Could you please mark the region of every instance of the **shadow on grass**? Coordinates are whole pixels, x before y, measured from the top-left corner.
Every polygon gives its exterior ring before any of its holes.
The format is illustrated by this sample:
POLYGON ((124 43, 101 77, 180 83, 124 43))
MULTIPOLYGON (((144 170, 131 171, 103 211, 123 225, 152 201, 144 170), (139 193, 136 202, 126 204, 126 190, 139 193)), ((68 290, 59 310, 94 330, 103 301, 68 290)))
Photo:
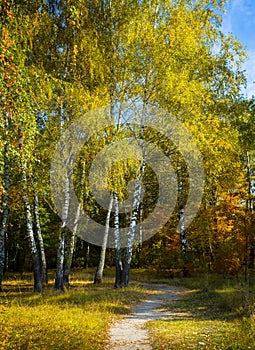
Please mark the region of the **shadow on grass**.
POLYGON ((175 319, 183 318, 187 318, 203 320, 212 320, 231 321, 237 319, 241 319, 244 317, 249 317, 254 311, 252 309, 255 302, 254 293, 252 293, 247 290, 235 290, 231 291, 223 290, 211 290, 207 291, 201 290, 194 290, 186 293, 185 297, 173 303, 166 303, 163 308, 166 311, 171 311, 176 315, 175 319))
MULTIPOLYGON (((128 288, 114 290, 114 269, 105 269, 104 283, 97 285, 93 285, 94 269, 79 269, 73 270, 71 277, 71 286, 66 292, 62 293, 54 291, 54 271, 49 271, 49 278, 50 282, 41 295, 33 293, 33 284, 32 274, 27 273, 21 276, 10 274, 6 279, 4 285, 4 293, 0 293, 0 303, 9 304, 14 303, 20 305, 25 305, 32 307, 45 304, 56 305, 66 305, 85 308, 88 308, 96 304, 108 311, 114 314, 126 314, 130 312, 133 305, 139 302, 148 295, 148 291, 131 282, 128 288)), ((173 303, 171 302, 164 305, 163 310, 175 313, 179 317, 198 319, 225 320, 231 320, 249 316, 250 314, 254 314, 255 305, 254 288, 249 288, 239 281, 232 279, 227 280, 215 275, 205 275, 201 276, 188 278, 162 279, 158 276, 158 283, 167 282, 171 285, 178 286, 183 286, 189 288, 184 297, 173 303)), ((141 281, 154 282, 155 275, 153 271, 138 269, 132 271, 131 281, 136 279, 141 285, 141 281)))
POLYGON ((74 283, 69 289, 64 292, 57 292, 52 285, 47 286, 41 294, 33 292, 33 285, 19 286, 14 286, 11 284, 5 284, 5 288, 4 292, 0 294, 0 305, 11 306, 15 305, 24 307, 33 308, 46 305, 55 306, 62 308, 80 308, 86 311, 100 309, 107 313, 118 315, 128 314, 133 311, 132 306, 143 300, 148 293, 135 285, 127 288, 119 289, 114 289, 112 282, 104 283, 95 286, 92 282, 82 283, 74 283))

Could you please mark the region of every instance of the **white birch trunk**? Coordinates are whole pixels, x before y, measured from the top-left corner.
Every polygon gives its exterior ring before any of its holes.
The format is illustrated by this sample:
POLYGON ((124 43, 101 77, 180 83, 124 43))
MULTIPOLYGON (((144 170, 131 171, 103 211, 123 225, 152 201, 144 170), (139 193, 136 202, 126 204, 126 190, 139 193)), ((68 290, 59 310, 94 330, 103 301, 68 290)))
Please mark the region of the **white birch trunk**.
POLYGON ((133 209, 131 219, 127 245, 124 263, 124 266, 122 280, 122 284, 123 286, 127 286, 129 282, 130 270, 134 241, 139 211, 139 206, 141 202, 142 182, 142 174, 144 169, 143 165, 139 170, 138 178, 136 179, 135 186, 133 201, 133 209))
MULTIPOLYGON (((4 183, 3 204, 3 214, 0 231, 0 293, 2 290, 2 281, 4 273, 5 263, 5 238, 7 222, 8 218, 9 208, 9 186, 10 178, 9 161, 8 157, 9 149, 9 144, 10 143, 6 142, 4 148, 4 183)), ((8 129, 8 125, 6 125, 7 130, 8 129)))
MULTIPOLYGON (((246 153, 247 173, 248 191, 249 196, 247 201, 246 199, 246 204, 247 210, 249 210, 253 216, 254 212, 254 203, 252 185, 252 177, 253 173, 251 165, 251 161, 248 149, 246 153)), ((248 244, 248 236, 246 239, 247 244, 246 245, 247 247, 245 255, 245 278, 247 281, 248 273, 248 269, 254 267, 255 253, 255 235, 251 240, 250 244, 248 244), (249 253, 248 250, 248 245, 249 247, 249 253)))
POLYGON ((88 242, 87 245, 85 257, 86 261, 85 259, 85 268, 88 268, 89 267, 90 253, 90 245, 88 242))
POLYGON ((66 180, 65 199, 63 211, 63 217, 62 215, 63 220, 62 225, 60 229, 58 245, 57 258, 56 274, 55 281, 55 289, 58 290, 64 290, 64 268, 65 246, 65 233, 67 229, 66 224, 68 216, 69 209, 70 195, 70 178, 67 174, 66 180))
POLYGON ((105 264, 105 259, 107 244, 109 231, 110 223, 110 217, 113 204, 113 195, 111 195, 106 219, 105 226, 105 230, 102 245, 100 254, 100 258, 98 266, 95 274, 94 283, 97 284, 102 283, 104 266, 105 264))
POLYGON ((75 248, 75 237, 77 230, 78 223, 80 216, 81 209, 81 205, 79 202, 76 212, 74 224, 74 227, 71 233, 70 230, 67 234, 66 247, 64 260, 64 264, 63 281, 65 287, 68 288, 69 286, 69 279, 73 257, 74 252, 75 248))
POLYGON ((185 213, 183 201, 183 185, 181 181, 180 181, 178 185, 179 187, 179 225, 180 233, 181 247, 184 259, 185 260, 186 260, 187 250, 187 244, 185 228, 184 223, 185 213))
POLYGON ((46 258, 45 254, 43 237, 42 236, 40 220, 39 211, 39 204, 38 197, 39 196, 35 195, 34 202, 34 209, 35 225, 37 238, 39 245, 39 251, 41 267, 42 279, 43 283, 47 284, 48 283, 47 268, 46 258))
MULTIPOLYGON (((64 256, 63 279, 63 283, 64 287, 68 288, 70 286, 69 279, 75 248, 76 242, 76 235, 78 226, 78 222, 79 220, 82 207, 81 202, 83 197, 83 193, 85 173, 85 160, 82 165, 82 169, 80 186, 81 190, 80 196, 80 201, 76 210, 73 230, 71 231, 67 231, 65 236, 64 245, 64 256)), ((69 202, 66 205, 65 214, 66 212, 66 219, 67 219, 69 208, 70 200, 70 196, 69 197, 65 199, 69 202)), ((70 186, 71 178, 70 180, 71 175, 70 174, 68 175, 69 179, 69 184, 68 184, 66 189, 66 193, 70 192, 70 186)), ((73 162, 71 158, 70 159, 71 164, 73 164, 73 162)))
POLYGON ((138 253, 138 264, 140 267, 140 260, 142 252, 143 236, 143 221, 142 223, 143 215, 143 206, 141 201, 140 205, 139 216, 140 223, 139 230, 139 236, 138 253))
POLYGON ((119 216, 118 195, 115 191, 113 194, 114 218, 114 226, 115 246, 115 253, 116 269, 115 284, 115 288, 123 287, 122 286, 122 273, 123 269, 121 257, 121 246, 120 237, 119 216))
POLYGON ((27 190, 27 178, 26 171, 23 165, 22 166, 22 176, 24 187, 24 198, 25 210, 27 225, 27 233, 28 235, 30 248, 32 256, 34 271, 34 290, 37 292, 42 292, 42 279, 39 256, 35 240, 33 229, 33 224, 30 205, 27 190))
POLYGON ((186 233, 184 223, 185 216, 185 212, 183 200, 183 185, 182 181, 179 181, 178 183, 179 199, 179 225, 180 235, 181 247, 183 258, 184 265, 183 270, 183 275, 185 278, 188 274, 187 263, 187 244, 186 233))
POLYGON ((64 257, 65 245, 64 232, 64 228, 62 227, 61 226, 60 230, 58 242, 57 257, 56 269, 55 286, 55 290, 64 290, 63 278, 64 264, 64 257))

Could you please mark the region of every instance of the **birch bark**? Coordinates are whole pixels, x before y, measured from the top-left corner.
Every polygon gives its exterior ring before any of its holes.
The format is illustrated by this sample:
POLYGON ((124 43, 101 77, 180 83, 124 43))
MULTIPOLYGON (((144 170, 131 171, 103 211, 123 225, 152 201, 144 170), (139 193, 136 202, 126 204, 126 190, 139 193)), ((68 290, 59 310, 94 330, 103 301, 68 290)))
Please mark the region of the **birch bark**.
POLYGON ((69 177, 67 173, 66 179, 65 192, 65 198, 63 212, 63 217, 62 215, 63 221, 60 230, 58 242, 57 261, 55 283, 55 289, 58 290, 64 290, 64 269, 65 247, 65 237, 67 230, 66 224, 68 216, 69 209, 70 195, 70 175, 69 177))
POLYGON ((27 233, 28 235, 30 248, 32 256, 34 271, 34 290, 37 292, 42 292, 42 281, 41 266, 38 251, 35 240, 33 229, 33 224, 31 212, 31 208, 27 191, 27 177, 26 170, 23 164, 22 165, 22 177, 24 188, 24 200, 25 210, 27 225, 27 233))
POLYGON ((105 264, 105 259, 107 244, 109 231, 110 225, 110 218, 111 212, 113 205, 113 197, 111 194, 108 210, 105 225, 105 230, 102 245, 100 256, 100 260, 95 274, 94 283, 97 284, 102 283, 104 266, 105 264))
POLYGON ((139 207, 141 202, 142 182, 142 176, 144 169, 144 165, 140 167, 138 176, 135 182, 135 187, 133 201, 133 208, 128 236, 128 240, 125 254, 124 265, 122 276, 122 286, 126 287, 127 285, 128 287, 130 273, 130 269, 133 249, 136 229, 138 216, 139 212, 139 207))
MULTIPOLYGON (((9 210, 9 185, 10 179, 9 158, 9 145, 8 141, 7 141, 4 146, 4 172, 3 205, 3 215, 0 230, 0 292, 2 292, 2 281, 4 273, 5 263, 5 236, 9 210)), ((7 135, 8 133, 9 125, 7 116, 4 117, 5 124, 5 128, 7 135)))
POLYGON ((34 202, 34 208, 35 226, 36 234, 39 245, 39 252, 41 268, 42 278, 43 283, 47 284, 48 282, 47 269, 46 257, 45 253, 43 237, 42 236, 40 220, 39 211, 39 202, 38 197, 39 196, 35 195, 34 202))
POLYGON ((71 266, 72 264, 75 247, 75 238, 77 230, 78 221, 80 216, 81 209, 81 205, 80 202, 77 208, 75 216, 74 227, 72 231, 67 233, 66 248, 64 260, 64 261, 63 282, 65 287, 67 288, 70 286, 69 282, 69 278, 71 270, 71 266))
POLYGON ((115 191, 113 194, 114 218, 114 226, 115 246, 115 259, 116 269, 115 284, 115 288, 123 287, 122 286, 122 274, 123 268, 121 256, 121 246, 120 237, 119 216, 118 195, 115 191))

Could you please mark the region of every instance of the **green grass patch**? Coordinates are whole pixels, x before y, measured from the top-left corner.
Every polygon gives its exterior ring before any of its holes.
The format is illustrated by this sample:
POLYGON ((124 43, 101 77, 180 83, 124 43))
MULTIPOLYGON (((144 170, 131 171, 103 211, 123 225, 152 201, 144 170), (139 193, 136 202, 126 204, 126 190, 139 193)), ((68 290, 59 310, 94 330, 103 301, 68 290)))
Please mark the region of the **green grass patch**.
POLYGON ((153 341, 153 349, 156 350, 173 349, 171 350, 201 349, 236 350, 255 349, 255 341, 254 337, 255 333, 255 327, 254 320, 251 319, 237 320, 231 322, 219 320, 202 320, 189 318, 191 319, 176 319, 165 321, 158 321, 150 322, 148 326, 149 326, 153 341))
POLYGON ((239 350, 250 349, 255 349, 255 289, 250 284, 249 286, 240 280, 229 279, 224 279, 214 275, 205 275, 207 276, 181 279, 175 279, 171 284, 181 285, 189 288, 181 299, 175 302, 170 302, 163 305, 163 310, 173 312, 173 319, 152 321, 147 324, 152 340, 154 350, 159 350, 170 349, 174 350, 199 349, 239 350))

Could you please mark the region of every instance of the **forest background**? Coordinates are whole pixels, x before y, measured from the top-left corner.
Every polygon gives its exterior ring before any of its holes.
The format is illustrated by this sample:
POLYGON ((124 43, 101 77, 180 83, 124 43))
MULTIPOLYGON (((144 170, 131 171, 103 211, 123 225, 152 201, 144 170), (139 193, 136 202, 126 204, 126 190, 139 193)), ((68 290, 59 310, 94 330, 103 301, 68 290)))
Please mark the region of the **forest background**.
POLYGON ((189 275, 196 271, 203 272, 211 271, 224 275, 237 276, 241 270, 248 276, 249 270, 254 268, 255 237, 254 230, 254 99, 243 96, 246 77, 242 67, 247 57, 242 44, 233 37, 222 33, 221 26, 224 1, 209 0, 193 1, 131 1, 15 1, 1 0, 0 88, 1 92, 0 146, 0 290, 5 271, 24 272, 34 270, 34 289, 41 292, 47 281, 47 269, 56 269, 55 288, 62 290, 69 285, 70 267, 98 267, 94 282, 101 282, 104 266, 116 266, 115 287, 128 285, 130 267, 148 267, 165 272, 166 276, 189 275), (103 129, 85 143, 73 165, 73 174, 66 178, 65 212, 68 212, 70 177, 74 181, 81 206, 76 214, 79 220, 80 211, 84 210, 105 227, 113 227, 117 233, 120 227, 130 227, 130 243, 126 248, 97 246, 87 242, 68 229, 65 220, 60 220, 52 199, 50 185, 51 162, 55 147, 72 122, 92 111, 109 105, 109 113, 116 122, 114 127, 103 129), (105 210, 101 210, 91 192, 87 175, 97 153, 112 142, 127 136, 131 133, 148 141, 171 159, 176 175, 176 205, 165 226, 147 241, 132 239, 133 226, 147 217, 155 206, 159 193, 155 174, 150 167, 128 158, 117 163, 108 177, 108 189, 111 194, 112 206, 105 210), (174 116, 188 129, 201 153, 204 167, 204 195, 197 215, 188 228, 177 230, 178 223, 184 216, 189 193, 189 172, 183 156, 172 141, 150 129, 137 129, 117 117, 121 115, 125 103, 133 105, 138 101, 145 107, 155 106, 174 116), (137 183, 133 201, 133 210, 125 216, 118 213, 117 207, 127 196, 127 185, 132 180, 137 183), (140 197, 141 182, 145 189, 144 197, 140 197))

